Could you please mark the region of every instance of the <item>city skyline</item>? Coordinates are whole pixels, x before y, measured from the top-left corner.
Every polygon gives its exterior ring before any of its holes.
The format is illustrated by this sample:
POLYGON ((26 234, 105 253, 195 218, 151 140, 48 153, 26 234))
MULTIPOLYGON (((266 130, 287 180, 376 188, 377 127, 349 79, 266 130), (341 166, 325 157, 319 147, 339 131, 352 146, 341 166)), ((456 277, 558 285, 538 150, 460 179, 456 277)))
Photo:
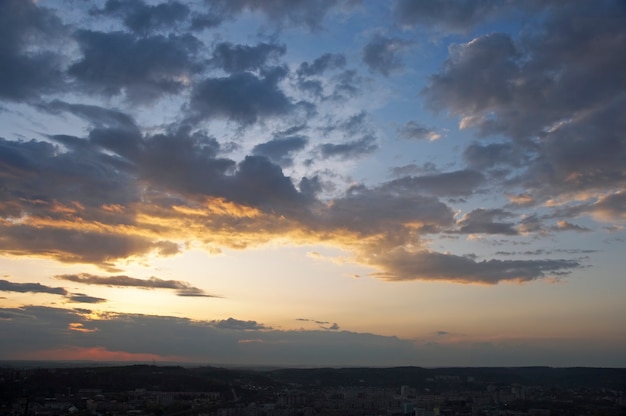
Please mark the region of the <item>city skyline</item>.
POLYGON ((622 1, 566 2, 555 0, 471 1, 257 0, 149 1, 6 0, 0 3, 0 327, 0 360, 166 361, 240 365, 299 366, 577 366, 626 367, 624 248, 626 240, 626 8, 622 1))

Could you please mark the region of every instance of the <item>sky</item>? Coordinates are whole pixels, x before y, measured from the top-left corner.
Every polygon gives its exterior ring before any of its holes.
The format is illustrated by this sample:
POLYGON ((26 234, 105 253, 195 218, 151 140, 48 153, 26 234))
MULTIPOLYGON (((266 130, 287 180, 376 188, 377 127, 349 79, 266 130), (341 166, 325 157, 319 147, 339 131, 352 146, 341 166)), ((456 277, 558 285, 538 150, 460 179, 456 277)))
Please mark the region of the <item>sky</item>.
POLYGON ((173 0, 0 0, 0 360, 85 360, 279 366, 581 366, 626 367, 626 243, 626 3, 621 0, 572 1, 556 0, 215 0, 195 1, 173 0))

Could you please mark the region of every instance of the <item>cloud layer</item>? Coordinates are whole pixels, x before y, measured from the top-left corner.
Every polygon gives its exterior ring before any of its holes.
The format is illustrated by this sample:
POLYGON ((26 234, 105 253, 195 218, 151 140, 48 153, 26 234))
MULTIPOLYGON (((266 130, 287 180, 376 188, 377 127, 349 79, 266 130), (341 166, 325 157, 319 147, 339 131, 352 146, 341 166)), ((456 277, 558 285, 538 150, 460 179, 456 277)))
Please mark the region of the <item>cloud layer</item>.
MULTIPOLYGON (((601 265, 592 255, 623 242, 626 217, 626 9, 622 1, 566 2, 556 0, 506 1, 394 1, 385 7, 355 0, 270 1, 220 0, 201 3, 181 1, 106 0, 96 5, 76 2, 70 14, 67 3, 4 0, 0 10, 0 260, 47 259, 73 269, 44 276, 81 287, 79 292, 24 275, 0 281, 1 292, 36 294, 38 298, 60 296, 64 303, 109 304, 96 290, 105 287, 163 290, 182 297, 221 297, 190 278, 164 279, 156 267, 142 280, 129 271, 131 264, 147 265, 155 259, 173 259, 196 248, 210 253, 266 247, 273 243, 292 247, 322 246, 343 252, 341 260, 380 282, 440 282, 487 285, 562 280, 601 265)), ((237 340, 246 349, 284 340, 305 342, 307 331, 286 334, 254 320, 226 320, 196 322, 182 320, 182 326, 224 335, 228 331, 251 333, 237 340)), ((380 341, 406 352, 403 341, 340 331, 338 322, 299 319, 317 326, 315 333, 340 350, 341 339, 364 339, 375 355, 380 341)), ((94 323, 75 311, 15 308, 3 312, 11 323, 35 312, 79 323, 90 337, 121 317, 124 313, 94 323)), ((178 319, 136 315, 132 321, 154 320, 166 325, 178 319)), ((90 341, 80 347, 119 350, 119 346, 90 341)), ((174 350, 128 352, 175 355, 174 350)))

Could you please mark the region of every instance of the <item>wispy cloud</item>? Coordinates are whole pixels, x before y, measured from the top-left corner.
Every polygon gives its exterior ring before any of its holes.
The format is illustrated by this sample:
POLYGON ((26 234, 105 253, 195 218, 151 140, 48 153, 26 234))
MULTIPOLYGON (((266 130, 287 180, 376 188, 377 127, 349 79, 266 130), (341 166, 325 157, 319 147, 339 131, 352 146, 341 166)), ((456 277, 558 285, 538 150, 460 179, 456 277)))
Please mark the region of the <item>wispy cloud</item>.
POLYGON ((175 280, 166 280, 155 277, 151 277, 148 279, 139 279, 125 275, 105 276, 82 273, 80 274, 66 274, 53 276, 57 279, 91 285, 100 285, 116 287, 133 287, 147 289, 166 289, 175 290, 178 296, 199 297, 219 297, 219 296, 208 294, 203 290, 193 286, 186 282, 175 280))
POLYGON ((68 293, 66 289, 61 287, 52 287, 40 284, 41 283, 16 283, 5 280, 0 280, 0 291, 14 292, 23 293, 45 293, 61 295, 67 295, 68 293))

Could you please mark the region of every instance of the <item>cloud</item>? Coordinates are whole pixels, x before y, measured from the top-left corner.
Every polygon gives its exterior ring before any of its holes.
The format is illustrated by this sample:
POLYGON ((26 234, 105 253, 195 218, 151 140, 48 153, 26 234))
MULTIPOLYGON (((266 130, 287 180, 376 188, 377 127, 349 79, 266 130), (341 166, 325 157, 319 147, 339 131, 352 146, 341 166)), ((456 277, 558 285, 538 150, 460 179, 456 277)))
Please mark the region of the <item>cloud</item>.
POLYGON ((415 238, 412 234, 415 228, 426 227, 434 229, 453 224, 453 213, 449 207, 434 197, 421 195, 417 193, 394 192, 384 185, 373 189, 362 186, 356 186, 348 190, 344 196, 334 199, 321 218, 321 222, 326 225, 329 230, 337 230, 346 229, 356 233, 360 236, 368 235, 373 237, 388 236, 398 244, 403 244, 415 238))
POLYGON ((425 1, 397 0, 394 5, 393 14, 396 21, 402 25, 411 27, 420 25, 435 26, 439 26, 456 31, 464 31, 481 22, 499 10, 504 8, 502 2, 495 0, 451 0, 425 1))
POLYGON ((283 68, 277 67, 260 76, 247 72, 235 73, 226 77, 216 78, 208 78, 200 82, 193 88, 191 100, 191 108, 198 118, 222 118, 244 124, 251 124, 262 118, 287 115, 295 106, 279 87, 278 82, 287 74, 283 68))
POLYGON ((114 109, 110 109, 94 105, 69 103, 59 100, 54 100, 46 104, 42 103, 38 106, 46 111, 56 114, 66 111, 88 122, 96 129, 115 129, 115 131, 125 130, 139 136, 141 133, 133 118, 128 114, 114 109))
POLYGON ((175 280, 165 280, 153 276, 148 279, 140 279, 131 277, 126 275, 104 276, 85 273, 79 274, 63 274, 54 276, 56 279, 91 285, 102 285, 114 287, 132 287, 148 289, 165 289, 176 290, 178 296, 190 296, 215 297, 198 288, 191 285, 187 282, 175 280))
POLYGON ((334 85, 332 93, 328 98, 334 101, 343 101, 356 96, 362 91, 361 87, 363 83, 363 79, 356 70, 346 70, 338 74, 332 78, 334 85))
POLYGON ((58 225, 68 227, 64 229, 53 226, 54 221, 30 216, 27 220, 20 223, 5 223, 0 225, 2 232, 0 239, 0 248, 6 253, 39 257, 51 257, 59 261, 73 263, 85 263, 98 264, 102 267, 110 267, 114 260, 137 255, 147 254, 154 250, 161 248, 148 238, 136 235, 127 235, 121 232, 112 230, 100 232, 95 230, 81 230, 79 226, 73 228, 61 220, 58 225))
POLYGON ((52 45, 64 36, 66 29, 58 18, 47 9, 39 7, 35 1, 29 0, 8 0, 0 2, 0 61, 2 65, 0 72, 0 99, 15 101, 35 101, 45 94, 56 91, 63 86, 61 56, 49 49, 36 47, 42 40, 52 45))
POLYGON ((243 331, 258 330, 262 330, 271 329, 262 324, 260 324, 255 321, 244 321, 235 319, 231 317, 225 320, 211 321, 209 322, 217 328, 221 329, 236 330, 243 331))
MULTIPOLYGON (((64 107, 102 126, 92 131, 88 140, 69 137, 57 138, 68 150, 59 154, 51 144, 40 142, 1 142, 0 153, 7 156, 2 160, 13 175, 7 177, 16 183, 7 189, 22 189, 22 199, 3 205, 4 215, 15 219, 1 223, 3 229, 0 246, 14 254, 47 256, 70 262, 90 262, 110 267, 115 260, 156 251, 164 255, 176 254, 180 249, 178 244, 162 237, 192 239, 211 245, 226 245, 238 248, 271 240, 277 234, 295 232, 306 241, 318 241, 320 235, 334 235, 333 240, 355 253, 355 260, 403 276, 408 273, 396 273, 396 261, 382 261, 398 250, 424 248, 419 234, 442 231, 454 225, 453 211, 435 196, 471 195, 483 181, 482 175, 474 171, 460 171, 399 178, 371 188, 360 185, 352 187, 343 195, 326 202, 316 200, 315 195, 320 191, 319 179, 302 179, 299 192, 279 166, 262 156, 247 156, 240 163, 216 157, 220 148, 216 140, 202 133, 184 129, 148 136, 131 133, 134 123, 119 113, 103 111, 92 107, 64 107), (63 185, 68 174, 55 176, 55 169, 66 171, 73 166, 74 157, 97 161, 102 148, 123 156, 129 164, 121 165, 109 155, 99 161, 103 171, 119 176, 119 183, 114 182, 116 200, 111 200, 98 181, 103 180, 100 174, 79 176, 85 191, 63 195, 69 188, 63 185), (151 186, 150 196, 125 189, 122 185, 133 184, 135 176, 151 186), (107 134, 115 124, 127 132, 123 145, 107 134), (44 194, 59 197, 58 201, 24 200, 30 188, 33 196, 44 194), (48 176, 36 174, 42 161, 48 165, 48 176), (369 250, 382 253, 376 260, 367 254, 369 250), (378 241, 379 247, 371 247, 370 241, 378 241), (143 202, 134 201, 141 195, 143 202), (97 220, 97 226, 87 220, 97 220), (27 206, 30 214, 23 215, 27 206)), ((440 270, 421 277, 419 270, 409 278, 458 280, 454 270, 449 277, 442 261, 440 270)), ((475 267, 475 273, 462 278, 464 282, 494 280, 492 269, 475 267)), ((528 274, 533 278, 541 277, 549 264, 531 265, 540 271, 528 274)), ((198 296, 203 292, 180 288, 179 295, 198 296)), ((555 269, 567 270, 572 264, 556 262, 555 269)), ((520 224, 520 231, 529 232, 529 222, 520 224)), ((77 166, 73 175, 78 177, 81 169, 77 166)), ((455 262, 456 256, 442 258, 455 262)), ((501 280, 509 279, 508 269, 501 280)), ((520 280, 527 277, 519 272, 520 280)))
POLYGON ((315 30, 320 28, 326 15, 333 9, 343 9, 348 8, 360 1, 350 0, 318 0, 302 1, 280 0, 269 2, 261 2, 254 0, 216 0, 207 3, 210 16, 214 16, 221 20, 225 20, 245 11, 257 12, 263 15, 272 23, 280 27, 286 25, 305 26, 312 30, 315 30))
POLYGON ((585 232, 589 232, 592 230, 591 229, 574 224, 564 220, 561 220, 557 222, 556 226, 552 228, 553 230, 558 231, 568 231, 585 232))
POLYGON ((515 215, 501 209, 484 209, 480 208, 472 211, 464 215, 457 223, 459 227, 458 232, 464 234, 476 234, 480 233, 491 234, 516 235, 519 234, 513 223, 497 222, 498 219, 510 218, 515 215))
POLYGON ((384 272, 376 273, 375 276, 386 280, 398 281, 415 280, 439 280, 460 283, 473 283, 494 284, 507 281, 518 282, 525 282, 552 276, 559 276, 567 274, 581 266, 579 262, 573 260, 557 259, 535 260, 490 260, 478 261, 462 256, 426 251, 410 251, 404 248, 399 247, 392 250, 386 250, 375 256, 363 253, 369 263, 384 268, 384 272))
POLYGON ((390 38, 380 35, 375 35, 364 47, 362 53, 362 60, 368 67, 371 72, 376 72, 388 77, 393 72, 403 67, 402 62, 398 55, 398 53, 408 46, 409 42, 395 38, 390 38))
POLYGON ((124 93, 126 98, 135 103, 144 103, 153 101, 163 95, 177 93, 186 87, 186 81, 202 67, 193 58, 201 43, 191 35, 171 35, 167 36, 159 35, 140 37, 124 32, 102 32, 80 29, 74 35, 82 52, 82 57, 68 68, 68 74, 74 77, 89 91, 99 92, 107 96, 114 96, 124 93))
POLYGON ((510 166, 518 167, 522 165, 523 157, 523 149, 519 149, 510 143, 491 143, 484 145, 477 143, 473 143, 466 147, 463 153, 463 159, 467 162, 468 166, 474 169, 479 170, 491 169, 495 167, 510 166))
POLYGON ((336 331, 340 329, 339 325, 336 323, 331 323, 327 321, 322 321, 305 318, 298 318, 295 320, 303 322, 311 322, 317 324, 319 328, 326 330, 332 331, 336 331))
POLYGON ((272 162, 284 167, 288 167, 292 165, 293 161, 291 155, 296 152, 304 149, 308 142, 307 138, 303 136, 290 136, 286 137, 279 137, 264 143, 258 144, 251 150, 254 155, 264 156, 270 159, 272 162))
POLYGON ((268 60, 277 58, 285 54, 286 50, 285 45, 280 45, 268 43, 260 43, 254 46, 235 44, 228 42, 222 42, 215 45, 210 64, 221 69, 228 73, 234 73, 259 70, 265 67, 268 60))
POLYGON ((299 67, 296 73, 300 77, 307 77, 323 75, 326 71, 340 69, 346 65, 346 57, 342 54, 326 53, 317 58, 312 62, 303 62, 299 67))
POLYGON ((208 13, 202 13, 193 15, 191 19, 190 30, 195 31, 200 31, 213 28, 220 25, 223 21, 225 17, 215 13, 210 12, 208 13))
POLYGON ((283 210, 290 211, 294 209, 303 208, 303 196, 298 192, 289 178, 285 176, 280 167, 274 164, 264 156, 246 156, 244 160, 238 165, 238 169, 231 183, 236 186, 228 192, 230 198, 248 205, 260 207, 275 207, 279 212, 283 210))
MULTIPOLYGON (((623 99, 596 74, 605 70, 619 88, 622 62, 615 46, 608 42, 594 65, 591 44, 608 35, 607 30, 582 22, 584 33, 548 8, 538 31, 524 30, 517 38, 497 32, 452 46, 442 68, 430 78, 421 96, 432 109, 449 112, 480 137, 462 150, 464 165, 443 173, 432 165, 410 164, 396 170, 397 178, 386 182, 359 183, 317 168, 322 164, 335 164, 372 154, 385 144, 378 138, 373 110, 342 102, 361 93, 364 80, 356 69, 346 70, 348 54, 324 53, 311 60, 293 59, 287 64, 279 62, 288 52, 278 33, 269 41, 247 45, 220 39, 210 48, 178 30, 195 12, 169 20, 158 6, 176 7, 179 3, 109 2, 97 13, 110 13, 123 19, 143 13, 135 32, 73 31, 78 48, 67 67, 68 76, 84 92, 96 91, 105 95, 85 104, 80 97, 60 96, 30 109, 60 118, 70 114, 88 125, 84 134, 52 134, 30 141, 0 139, 0 157, 4 197, 0 207, 0 248, 9 254, 51 257, 60 261, 101 264, 111 269, 119 259, 149 254, 175 255, 190 241, 213 251, 220 246, 242 248, 284 236, 305 244, 323 241, 349 249, 359 262, 378 267, 382 264, 362 254, 373 240, 381 251, 429 252, 427 236, 437 233, 546 234, 552 229, 542 223, 548 218, 564 220, 572 230, 573 216, 592 215, 599 219, 620 219, 621 197, 614 191, 623 185, 623 99), (544 217, 529 215, 515 226, 500 209, 475 210, 455 223, 452 204, 499 185, 506 186, 508 198, 519 206, 538 206, 554 193, 555 200, 579 189, 591 191, 578 203, 572 202, 544 217), (170 93, 182 93, 175 101, 158 103, 173 110, 168 120, 147 126, 146 106, 138 110, 123 98, 145 103, 170 93), (313 114, 314 105, 300 101, 300 82, 319 82, 314 104, 332 106, 322 115, 313 114), (578 74, 540 48, 543 39, 545 48, 581 70, 578 74), (567 33, 579 40, 588 59, 579 58, 567 33), (314 155, 300 166, 296 153, 310 147, 314 155), (291 119, 301 106, 311 110, 306 121, 291 119), (112 109, 92 104, 109 99, 112 109), (340 189, 340 179, 350 184, 347 190, 340 189), (230 123, 243 127, 231 134, 230 123), (595 92, 586 87, 587 82, 599 86, 595 92), (578 75, 583 82, 573 89, 578 75), (288 171, 302 176, 291 178, 288 171)), ((228 19, 240 12, 258 12, 282 24, 295 22, 287 12, 317 7, 325 14, 343 5, 336 2, 276 6, 240 0, 207 4, 207 12, 228 19)), ((375 35, 363 50, 374 73, 385 75, 398 68, 398 52, 409 44, 391 36, 375 35)), ((401 127, 400 134, 417 139, 434 139, 437 132, 412 120, 401 127)), ((589 7, 576 4, 558 9, 567 17, 577 17, 589 7)), ((615 5, 605 1, 592 17, 605 18, 615 5)), ((33 15, 51 16, 50 12, 32 6, 33 15)), ((11 36, 22 36, 20 28, 10 26, 11 36)), ((189 289, 184 296, 202 296, 202 292, 189 289)), ((34 16, 35 33, 45 28, 34 16)), ((611 19, 608 26, 621 34, 611 19)))
POLYGON ((349 159, 358 158, 371 153, 378 149, 378 146, 375 142, 376 138, 370 135, 367 135, 359 139, 344 143, 335 144, 333 143, 324 143, 320 145, 320 151, 323 158, 332 158, 349 159))
POLYGON ((124 25, 132 31, 141 34, 145 34, 160 29, 168 29, 173 27, 178 23, 185 20, 190 12, 189 8, 184 4, 177 1, 170 1, 153 5, 148 5, 144 2, 140 0, 107 0, 104 6, 101 10, 95 10, 91 12, 94 14, 100 14, 114 16, 122 18, 124 25))
POLYGON ((511 79, 517 75, 518 68, 516 64, 518 53, 512 40, 507 34, 495 33, 478 37, 468 43, 450 46, 450 56, 444 65, 443 71, 432 76, 430 83, 422 92, 430 106, 437 111, 446 108, 454 113, 475 114, 485 110, 491 110, 507 103, 512 97, 512 88, 511 79))
MULTIPOLYGON (((249 156, 237 164, 231 160, 216 157, 220 147, 216 140, 201 133, 184 129, 143 137, 127 125, 123 129, 103 127, 92 130, 87 139, 69 136, 53 136, 60 145, 35 140, 27 142, 0 140, 0 162, 4 169, 4 187, 8 200, 0 205, 2 212, 0 248, 15 255, 45 256, 68 262, 92 262, 108 267, 117 259, 154 252, 164 255, 177 254, 181 248, 174 242, 163 239, 162 232, 185 239, 184 230, 195 229, 194 238, 202 240, 218 229, 231 230, 232 241, 242 241, 242 235, 231 228, 237 221, 230 226, 200 222, 191 227, 189 223, 181 228, 172 205, 194 205, 206 198, 222 198, 221 203, 241 204, 241 208, 255 207, 285 214, 303 205, 308 196, 300 194, 278 166, 261 156, 249 156), (151 193, 140 191, 139 184, 150 185, 151 193), (160 226, 153 223, 158 217, 160 226)), ((108 113, 90 107, 88 117, 97 118, 99 123, 119 118, 119 113, 108 113)), ((219 221, 232 222, 233 218, 225 210, 219 221)), ((82 111, 88 108, 71 108, 82 111)))
POLYGON ((514 180, 529 190, 528 194, 539 202, 574 193, 580 194, 584 190, 600 192, 623 187, 626 174, 624 170, 626 155, 623 136, 618 133, 626 127, 623 115, 624 98, 620 92, 626 84, 626 60, 620 52, 626 47, 623 22, 624 8, 616 1, 603 1, 593 5, 585 3, 564 3, 553 9, 549 8, 539 30, 529 30, 517 39, 501 33, 480 36, 466 43, 453 46, 442 70, 432 76, 422 94, 429 106, 436 110, 445 110, 460 117, 462 128, 472 128, 481 136, 498 135, 508 138, 512 144, 502 143, 484 146, 471 145, 463 155, 473 167, 509 166, 518 167, 522 162, 526 166, 514 180))
POLYGON ((422 140, 426 139, 430 141, 434 141, 440 139, 441 135, 434 130, 425 126, 413 121, 408 122, 400 128, 398 130, 402 137, 407 139, 422 140))
POLYGON ((626 217, 626 191, 618 191, 618 192, 607 194, 598 199, 593 205, 590 210, 595 217, 607 221, 623 219, 626 217))
POLYGON ((108 313, 95 317, 67 309, 26 306, 22 308, 0 308, 0 313, 9 318, 0 320, 0 330, 9 335, 0 346, 0 355, 11 359, 30 358, 49 359, 52 353, 63 348, 71 348, 78 352, 94 349, 117 352, 121 359, 133 360, 140 356, 179 357, 186 361, 237 364, 256 364, 290 366, 308 363, 312 366, 341 365, 360 365, 387 362, 389 355, 393 356, 393 364, 414 362, 416 352, 413 342, 392 337, 344 331, 328 330, 303 331, 299 330, 274 330, 254 321, 242 321, 232 318, 221 321, 194 321, 184 318, 148 315, 108 313), (97 331, 67 331, 71 324, 79 324, 86 328, 97 328, 97 331))
POLYGON ((79 293, 75 293, 67 296, 66 297, 70 302, 81 303, 90 303, 95 304, 107 302, 107 300, 103 298, 95 297, 79 293))
POLYGON ((474 338, 448 342, 445 336, 437 336, 437 343, 349 331, 248 329, 218 328, 209 321, 195 321, 177 317, 118 313, 87 314, 67 309, 31 306, 18 308, 0 308, 0 331, 6 335, 0 345, 0 356, 10 359, 67 359, 79 357, 90 360, 141 361, 155 360, 222 364, 300 366, 304 363, 311 367, 344 366, 395 366, 418 365, 424 366, 513 365, 549 365, 569 366, 580 365, 611 367, 623 362, 623 348, 619 342, 599 345, 597 340, 587 341, 578 339, 553 337, 549 339, 490 339, 485 341, 474 338))
POLYGON ((407 176, 390 181, 384 184, 385 188, 395 192, 419 193, 430 194, 441 196, 467 196, 473 194, 485 181, 485 177, 478 171, 469 169, 450 172, 436 173, 417 176, 407 176))
POLYGON ((5 280, 0 280, 0 291, 14 292, 21 293, 45 293, 61 295, 67 295, 68 293, 65 288, 59 287, 52 287, 40 284, 41 283, 16 283, 5 280))

